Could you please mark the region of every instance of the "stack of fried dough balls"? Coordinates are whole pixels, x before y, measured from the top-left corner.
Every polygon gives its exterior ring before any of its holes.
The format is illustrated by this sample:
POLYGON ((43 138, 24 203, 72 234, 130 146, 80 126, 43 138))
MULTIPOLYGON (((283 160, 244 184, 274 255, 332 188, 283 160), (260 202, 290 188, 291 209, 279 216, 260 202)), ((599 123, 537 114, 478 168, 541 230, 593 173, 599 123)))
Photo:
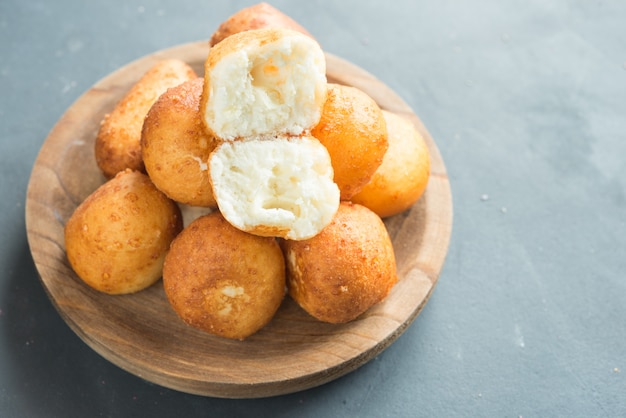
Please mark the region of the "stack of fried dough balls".
POLYGON ((419 199, 428 182, 429 162, 426 144, 410 121, 380 109, 373 99, 357 88, 327 82, 325 54, 312 36, 292 19, 264 3, 236 12, 214 32, 202 77, 178 60, 163 60, 147 72, 104 119, 96 143, 96 161, 107 181, 79 206, 66 225, 66 246, 69 260, 77 275, 93 288, 111 294, 136 292, 149 286, 161 277, 169 305, 186 324, 218 336, 242 340, 258 331, 271 321, 286 294, 317 320, 332 323, 351 322, 386 297, 397 280, 392 242, 381 218, 404 211, 419 199), (200 207, 205 211, 183 223, 185 209, 200 207))
POLYGON ((141 146, 141 135, 146 114, 164 92, 198 76, 187 63, 176 59, 166 59, 156 62, 119 101, 111 112, 103 118, 95 143, 95 155, 97 164, 107 181, 98 188, 77 207, 65 226, 65 242, 68 259, 73 269, 82 280, 94 289, 111 294, 129 294, 145 289, 161 278, 164 259, 174 238, 183 229, 183 219, 180 207, 145 174, 141 146))
POLYGON ((326 97, 325 62, 323 53, 315 41, 301 33, 283 29, 261 29, 238 33, 227 38, 211 49, 205 64, 204 87, 200 101, 200 111, 204 125, 216 144, 207 161, 210 184, 219 210, 196 219, 174 241, 164 264, 163 281, 166 294, 173 308, 187 324, 223 337, 243 339, 257 331, 271 320, 285 295, 285 260, 276 238, 304 239, 313 237, 332 221, 339 205, 339 189, 333 181, 332 165, 326 148, 308 133, 319 120, 326 97))

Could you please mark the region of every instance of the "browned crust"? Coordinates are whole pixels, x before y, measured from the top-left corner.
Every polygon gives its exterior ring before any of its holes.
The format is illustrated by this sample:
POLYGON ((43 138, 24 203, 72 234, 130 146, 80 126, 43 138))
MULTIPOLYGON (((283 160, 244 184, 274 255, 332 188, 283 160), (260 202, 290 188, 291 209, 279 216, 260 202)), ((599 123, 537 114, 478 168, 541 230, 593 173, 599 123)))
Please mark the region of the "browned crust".
POLYGON ((373 212, 363 206, 343 201, 332 223, 311 239, 300 241, 284 240, 282 244, 286 259, 289 295, 309 314, 322 321, 332 323, 345 323, 353 320, 375 304, 383 300, 397 281, 397 276, 394 251, 387 231, 381 219, 373 212))
POLYGON ((156 188, 145 174, 128 169, 117 174, 114 178, 100 186, 79 205, 65 225, 64 236, 68 260, 76 273, 85 283, 102 292, 113 294, 132 293, 143 289, 158 280, 161 275, 163 260, 171 242, 182 229, 182 217, 179 207, 156 188))
POLYGON ((389 144, 386 123, 381 109, 371 97, 358 88, 339 84, 328 83, 327 96, 318 125, 312 129, 311 134, 321 142, 327 149, 330 155, 335 175, 334 179, 339 187, 342 200, 350 200, 363 186, 369 182, 377 169, 381 165, 389 144))
POLYGON ((206 133, 200 112, 199 105, 203 82, 201 76, 169 89, 161 95, 151 108, 146 117, 143 126, 141 144, 143 159, 147 172, 157 187, 175 201, 189 205, 215 208, 216 204, 209 181, 208 166, 209 155, 216 145, 215 140, 206 133), (201 169, 201 164, 208 165, 205 169, 201 169))
POLYGON ((293 19, 274 7, 264 2, 240 10, 231 16, 218 27, 211 37, 209 45, 214 46, 226 38, 237 33, 245 31, 266 28, 284 28, 294 30, 302 33, 308 36, 313 37, 306 29, 293 19))
POLYGON ((165 261, 163 273, 163 281, 165 292, 172 307, 182 320, 191 326, 213 334, 232 339, 243 339, 259 330, 272 319, 285 295, 285 271, 283 255, 275 239, 248 234, 235 228, 226 221, 218 211, 196 219, 174 240, 165 261), (225 297, 222 290, 226 287, 240 291, 241 297, 225 297))
POLYGON ((105 117, 102 122, 95 142, 95 153, 97 164, 107 178, 112 178, 119 172, 127 168, 144 172, 140 140, 143 123, 144 119, 150 108, 162 93, 168 89, 197 76, 193 69, 183 61, 175 59, 168 59, 159 62, 144 74, 141 79, 137 82, 105 117))

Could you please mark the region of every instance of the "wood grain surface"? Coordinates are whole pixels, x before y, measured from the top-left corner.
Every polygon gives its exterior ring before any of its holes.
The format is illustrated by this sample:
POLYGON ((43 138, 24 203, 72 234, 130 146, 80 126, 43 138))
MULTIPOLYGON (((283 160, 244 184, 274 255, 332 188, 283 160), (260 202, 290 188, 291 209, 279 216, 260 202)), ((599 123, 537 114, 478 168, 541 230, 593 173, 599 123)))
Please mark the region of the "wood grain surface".
POLYGON ((160 51, 128 64, 95 84, 70 107, 48 135, 35 162, 28 187, 26 207, 26 228, 31 252, 45 290, 62 317, 84 342, 108 360, 125 370, 151 382, 180 391, 207 396, 231 398, 256 398, 295 392, 323 384, 354 370, 374 357, 396 340, 418 315, 434 289, 447 252, 452 226, 452 197, 445 167, 438 149, 420 120, 399 96, 369 73, 335 56, 327 54, 327 73, 329 81, 358 87, 374 98, 382 108, 409 117, 425 137, 431 153, 432 174, 425 194, 410 210, 385 220, 396 252, 399 281, 386 300, 375 306, 351 323, 340 325, 322 323, 309 316, 287 297, 269 326, 242 342, 215 337, 187 326, 176 315, 167 302, 161 282, 135 295, 113 296, 100 293, 86 286, 73 272, 66 259, 63 236, 64 225, 78 204, 105 181, 94 162, 94 142, 100 122, 127 90, 158 60, 168 57, 184 59, 201 75, 203 64, 209 49, 208 42, 195 42, 160 51))

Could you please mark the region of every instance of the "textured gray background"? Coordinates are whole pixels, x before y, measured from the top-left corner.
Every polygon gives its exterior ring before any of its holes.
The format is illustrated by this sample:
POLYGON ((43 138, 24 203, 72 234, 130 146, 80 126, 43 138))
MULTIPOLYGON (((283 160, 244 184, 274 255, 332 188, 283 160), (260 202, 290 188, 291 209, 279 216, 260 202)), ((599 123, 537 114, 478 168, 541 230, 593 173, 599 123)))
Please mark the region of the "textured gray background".
POLYGON ((323 386, 291 395, 257 400, 223 400, 183 394, 148 383, 117 368, 88 348, 65 324, 46 297, 29 254, 24 225, 24 199, 31 167, 47 134, 68 106, 94 83, 118 67, 155 50, 208 37, 222 20, 253 2, 204 0, 87 2, 78 0, 41 1, 1 0, 0 13, 0 266, 0 417, 135 416, 262 416, 341 417, 428 416, 517 417, 556 416, 607 417, 626 416, 626 199, 626 1, 577 2, 560 0, 480 1, 273 1, 274 5, 305 25, 327 50, 368 70, 399 93, 421 118, 439 146, 448 169, 454 200, 454 226, 448 257, 435 292, 423 312, 401 338, 377 358, 351 374, 323 386))

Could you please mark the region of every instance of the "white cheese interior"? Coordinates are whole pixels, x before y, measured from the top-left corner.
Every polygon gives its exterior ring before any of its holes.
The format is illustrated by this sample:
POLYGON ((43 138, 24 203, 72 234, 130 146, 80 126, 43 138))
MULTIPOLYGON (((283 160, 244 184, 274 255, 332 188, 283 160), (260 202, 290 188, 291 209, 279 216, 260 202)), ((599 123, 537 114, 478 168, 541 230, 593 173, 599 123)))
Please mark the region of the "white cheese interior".
POLYGON ((237 138, 281 134, 298 135, 314 127, 320 119, 321 111, 326 95, 325 58, 321 49, 314 41, 305 36, 284 37, 264 45, 244 48, 223 57, 210 72, 210 90, 205 111, 206 122, 219 137, 225 140, 232 140, 237 138))
POLYGON ((220 211, 229 222, 240 229, 252 232, 259 231, 284 230, 289 231, 278 235, 291 239, 305 239, 314 236, 331 221, 339 206, 339 189, 333 181, 333 171, 327 150, 319 141, 311 136, 293 138, 282 137, 270 139, 256 139, 222 143, 211 155, 209 163, 212 186, 220 211))

